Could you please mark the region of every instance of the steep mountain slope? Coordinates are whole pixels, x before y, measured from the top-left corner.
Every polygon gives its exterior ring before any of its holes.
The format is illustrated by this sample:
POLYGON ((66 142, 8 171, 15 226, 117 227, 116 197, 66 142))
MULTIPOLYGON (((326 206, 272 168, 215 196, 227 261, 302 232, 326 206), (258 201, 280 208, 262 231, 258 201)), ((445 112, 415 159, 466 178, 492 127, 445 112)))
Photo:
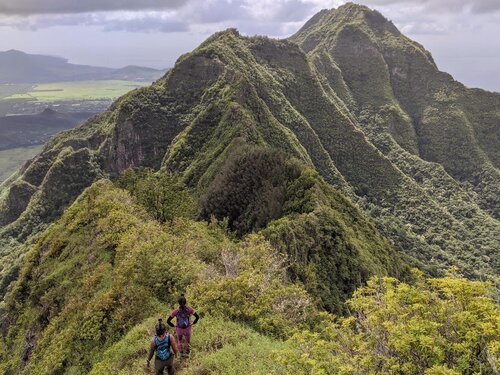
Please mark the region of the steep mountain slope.
MULTIPOLYGON (((413 181, 406 180, 403 201, 413 195, 423 203, 395 202, 388 206, 376 199, 371 202, 416 227, 413 231, 418 236, 422 235, 433 248, 427 250, 430 257, 440 256, 435 245, 444 248, 443 236, 455 238, 452 252, 468 262, 471 253, 483 253, 485 263, 493 262, 493 269, 498 273, 498 250, 500 246, 497 235, 500 210, 500 176, 498 160, 500 121, 499 113, 500 95, 476 89, 468 89, 448 75, 438 70, 430 54, 420 45, 403 36, 392 23, 377 12, 354 4, 347 4, 334 11, 321 11, 290 39, 300 45, 321 75, 326 92, 332 91, 340 97, 358 120, 359 126, 375 146, 402 172, 413 181), (425 204, 439 204, 440 209, 432 209, 432 225, 428 220, 425 204), (420 195, 414 183, 431 195, 433 202, 420 195), (437 225, 440 233, 428 233, 429 227, 437 225), (463 236, 475 226, 475 234, 463 236)), ((423 250, 427 246, 418 246, 423 250)))
MULTIPOLYGON (((218 171, 231 163, 247 145, 250 152, 248 178, 260 178, 267 165, 276 164, 276 160, 264 150, 272 149, 285 154, 277 159, 294 157, 303 161, 292 168, 291 181, 280 178, 264 182, 277 191, 292 189, 305 196, 292 204, 289 191, 283 201, 274 202, 277 211, 268 213, 256 203, 250 213, 255 219, 240 229, 232 219, 229 223, 240 235, 263 228, 271 221, 287 215, 303 215, 317 224, 318 238, 302 230, 304 216, 290 216, 289 220, 298 239, 290 243, 286 237, 287 225, 283 222, 274 230, 268 229, 267 234, 285 252, 301 252, 306 243, 314 247, 310 252, 301 254, 292 275, 303 281, 328 309, 339 311, 343 309, 341 303, 352 291, 372 274, 399 274, 403 270, 392 246, 382 237, 364 215, 353 207, 351 202, 340 196, 317 176, 299 178, 306 165, 318 165, 328 179, 349 192, 349 188, 326 151, 315 148, 322 143, 307 121, 287 99, 283 88, 267 70, 267 63, 258 63, 251 52, 271 47, 271 52, 291 50, 292 64, 283 68, 305 71, 304 84, 314 77, 303 53, 289 42, 277 43, 264 38, 247 39, 240 37, 233 29, 214 36, 191 55, 184 56, 169 74, 149 88, 137 90, 118 100, 109 111, 90 120, 79 128, 65 132, 51 140, 39 157, 26 167, 20 177, 5 194, 3 202, 3 236, 6 248, 11 247, 10 238, 16 238, 21 241, 55 219, 74 198, 92 181, 105 175, 116 176, 131 166, 143 166, 180 173, 184 181, 200 195, 213 192, 217 184, 231 186, 218 171), (288 127, 297 129, 298 137, 309 137, 311 141, 302 146, 294 133, 288 127), (263 165, 257 168, 251 163, 255 155, 262 155, 263 165), (309 267, 319 270, 317 276, 302 271, 309 262, 309 267), (317 189, 330 198, 314 198, 317 189), (270 109, 290 112, 273 114, 270 109), (336 211, 351 213, 339 217, 336 211), (267 104, 261 97, 269 98, 267 104), (271 80, 272 86, 265 85, 271 80)), ((383 160, 377 152, 351 124, 347 124, 348 129, 343 138, 365 147, 367 154, 383 160)), ((206 207, 201 216, 231 217, 227 200, 210 200, 212 206, 206 207)), ((3 274, 10 281, 16 271, 4 266, 3 274)), ((311 92, 319 89, 313 78, 311 92)), ((341 116, 340 112, 332 106, 331 113, 341 116)), ((236 201, 245 194, 237 190, 236 201)), ((327 99, 315 94, 328 107, 327 99)), ((267 189, 255 195, 267 194, 267 189)))
POLYGON ((107 80, 114 79, 147 82, 151 82, 159 78, 165 72, 160 70, 135 66, 129 66, 119 69, 72 64, 68 63, 66 59, 57 57, 41 55, 28 54, 21 51, 13 50, 0 52, 0 83, 41 83, 65 81, 100 80, 107 80))
MULTIPOLYGON (((350 369, 359 366, 359 359, 345 352, 345 343, 360 356, 370 358, 373 352, 378 354, 377 363, 366 359, 362 368, 393 367, 395 352, 403 370, 439 365, 444 362, 440 351, 432 351, 427 364, 428 343, 417 345, 424 337, 452 353, 444 363, 458 369, 479 368, 490 374, 496 352, 490 350, 490 343, 494 344, 496 319, 494 302, 486 295, 489 284, 449 279, 424 281, 420 278, 412 288, 391 278, 374 277, 352 302, 360 314, 359 322, 371 328, 361 336, 350 317, 336 324, 331 316, 319 313, 315 297, 308 294, 300 283, 294 283, 286 276, 287 258, 260 235, 252 234, 240 241, 231 238, 221 222, 194 222, 183 216, 186 210, 178 210, 169 222, 162 225, 153 219, 148 201, 157 202, 161 197, 169 206, 180 198, 186 200, 186 193, 165 184, 140 192, 151 181, 163 181, 164 175, 128 171, 118 182, 132 191, 134 196, 105 180, 98 181, 89 188, 65 211, 64 215, 37 239, 26 255, 18 281, 0 306, 2 337, 0 341, 0 370, 4 375, 23 374, 136 374, 142 372, 148 341, 157 318, 164 316, 173 308, 177 294, 184 290, 203 317, 195 328, 192 358, 179 361, 180 373, 235 373, 284 374, 302 368, 338 368, 340 363, 350 369), (391 351, 381 355, 379 345, 371 344, 382 335, 391 351), (382 325, 388 310, 397 324, 382 325), (477 357, 469 352, 477 346, 488 353, 477 357), (415 346, 399 345, 402 328, 404 342, 415 339, 415 346), (448 324, 454 317, 460 317, 458 326, 448 324), (434 329, 436 321, 446 329, 434 329), (422 329, 422 322, 428 323, 430 329, 422 329), (330 355, 325 355, 324 346, 329 348, 330 355)), ((368 227, 373 228, 358 212, 340 199, 339 194, 326 189, 327 196, 315 198, 336 200, 329 232, 313 221, 314 213, 294 226, 305 223, 304 233, 310 228, 334 246, 311 247, 326 264, 328 273, 349 274, 348 264, 334 265, 328 257, 328 250, 342 251, 342 245, 350 247, 349 260, 357 269, 355 248, 358 244, 344 241, 363 237, 358 231, 368 227)), ((298 188, 293 182, 294 204, 304 197, 314 198, 310 190, 298 188)), ((305 271, 310 277, 323 276, 306 263, 305 271)), ((297 251, 292 260, 309 255, 297 251)), ((381 242, 375 236, 367 244, 381 242)), ((307 180, 315 179, 306 170, 307 180)), ((284 227, 281 218, 276 225, 284 227)))
MULTIPOLYGON (((301 45, 319 70, 324 65, 324 58, 332 58, 340 70, 338 78, 347 86, 353 100, 351 108, 367 132, 383 132, 392 137, 401 148, 427 161, 441 164, 448 174, 460 182, 470 183, 478 195, 477 202, 494 217, 498 219, 500 214, 500 181, 498 153, 499 147, 499 116, 500 95, 479 90, 467 89, 449 75, 438 70, 430 54, 421 46, 402 35, 390 22, 377 12, 354 4, 348 4, 333 12, 321 12, 290 39, 301 45)), ((329 84, 337 84, 330 79, 329 84)))
MULTIPOLYGON (((7 375, 21 370, 22 374, 88 373, 102 358, 102 353, 135 326, 154 314, 163 316, 178 294, 187 288, 206 317, 225 311, 224 319, 242 322, 256 330, 271 336, 288 337, 291 326, 305 324, 307 310, 314 316, 310 298, 300 283, 293 283, 286 275, 287 260, 260 235, 251 234, 240 241, 232 240, 218 223, 195 222, 178 216, 162 226, 145 210, 152 207, 139 205, 142 196, 133 197, 126 191, 116 188, 110 181, 102 180, 92 185, 67 209, 62 217, 36 240, 26 256, 17 282, 0 307, 1 324, 7 349, 0 347, 0 367, 7 375)), ((307 220, 328 219, 328 224, 315 226, 329 245, 310 249, 311 253, 321 250, 321 259, 311 258, 310 262, 290 258, 299 277, 301 272, 318 279, 320 286, 307 279, 305 286, 312 290, 316 306, 323 304, 328 309, 341 309, 340 301, 364 281, 368 274, 386 274, 385 267, 397 275, 398 260, 391 248, 377 233, 373 225, 356 209, 332 190, 317 191, 314 185, 315 176, 304 170, 305 176, 298 176, 288 197, 288 206, 302 202, 311 207, 307 220), (320 269, 320 261, 329 265, 328 269, 320 269)), ((133 191, 137 188, 128 176, 122 183, 133 191)), ((157 194, 156 199, 166 198, 155 188, 147 191, 147 196, 157 194)), ((168 193, 167 200, 176 199, 178 192, 168 193)), ((290 214, 289 219, 296 222, 295 227, 302 221, 290 214)), ((143 176, 137 181, 141 184, 149 178, 143 176)), ((308 258, 309 254, 295 254, 301 258, 308 258)), ((281 233, 271 227, 269 233, 281 233)))
MULTIPOLYGON (((93 179, 102 175, 116 175, 131 166, 144 166, 181 173, 185 181, 201 193, 206 190, 222 162, 243 143, 262 144, 281 150, 315 167, 325 179, 346 194, 357 200, 376 218, 379 228, 388 235, 408 254, 429 265, 459 264, 467 274, 495 274, 498 270, 498 257, 494 256, 499 246, 496 236, 500 226, 495 218, 498 181, 498 170, 475 141, 463 144, 476 152, 460 153, 474 164, 476 172, 470 175, 472 167, 465 165, 461 169, 452 165, 457 160, 457 142, 466 142, 460 135, 454 138, 442 131, 463 134, 469 123, 448 122, 429 139, 418 121, 431 118, 432 110, 425 106, 427 117, 416 117, 428 98, 438 95, 432 85, 427 92, 419 83, 431 73, 437 77, 434 85, 449 83, 470 96, 479 91, 467 90, 443 73, 438 72, 427 53, 403 36, 380 15, 363 7, 348 5, 334 11, 322 12, 314 18, 292 39, 303 45, 309 58, 293 43, 262 38, 243 38, 234 29, 214 35, 193 52, 180 58, 174 68, 162 79, 149 88, 134 91, 117 101, 110 110, 79 128, 56 137, 26 169, 23 175, 5 195, 2 211, 5 236, 27 236, 39 223, 50 222, 93 179), (395 65, 391 70, 407 77, 415 92, 393 89, 393 82, 401 87, 405 81, 401 77, 392 78, 380 49, 384 51, 382 40, 388 39, 386 55, 410 53, 409 61, 423 61, 417 78, 395 65), (415 107, 403 106, 405 96, 415 97, 415 107), (58 199, 51 199, 50 186, 58 186, 58 199), (79 170, 78 179, 71 175, 73 170, 79 170), (68 178, 73 179, 73 184, 61 184, 68 178), (434 155, 428 162, 423 159, 430 154, 434 155), (322 40, 316 46, 311 40, 322 40)), ((448 104, 444 98, 439 114, 461 110, 457 103, 448 104)), ((484 122, 497 134, 491 115, 484 122)), ((493 155, 495 148, 483 142, 488 153, 493 155)), ((491 114, 497 110, 492 101, 491 114)))
MULTIPOLYGON (((166 76, 148 88, 136 90, 119 99, 108 111, 88 121, 79 128, 62 133, 47 144, 43 152, 22 170, 19 178, 1 193, 2 254, 18 254, 11 249, 58 217, 83 189, 102 176, 116 177, 127 168, 141 166, 177 173, 200 196, 218 190, 213 187, 225 180, 219 175, 245 145, 271 148, 292 157, 317 170, 324 179, 374 217, 379 230, 391 237, 412 263, 439 270, 451 264, 458 264, 468 276, 495 275, 499 271, 497 203, 499 179, 496 158, 498 95, 465 88, 437 70, 429 54, 403 36, 381 15, 366 8, 350 4, 333 11, 322 11, 291 39, 302 45, 303 50, 290 41, 278 41, 262 37, 246 38, 231 30, 215 34, 192 53, 182 56, 166 76), (476 108, 470 105, 473 97, 484 102, 476 108), (452 112, 463 112, 462 121, 455 121, 452 112), (457 143, 471 152, 457 152, 457 143), (442 124, 432 116, 445 116, 442 124), (466 161, 457 164, 459 154, 466 161)), ((229 224, 241 234, 262 228, 283 214, 281 205, 276 211, 262 213, 262 218, 241 229, 235 221, 229 224)), ((232 212, 222 199, 217 207, 211 206, 202 216, 252 217, 252 213, 232 212)), ((304 252, 309 234, 295 245, 284 241, 287 253, 304 252)), ((5 267, 3 275, 15 275, 5 267)))
MULTIPOLYGON (((498 168, 499 94, 467 89, 436 68, 428 52, 405 37, 378 13, 352 3, 335 10, 319 12, 290 40, 240 36, 233 28, 212 36, 193 52, 180 57, 173 69, 150 87, 135 90, 116 101, 109 110, 53 138, 37 157, 23 167, 16 179, 0 187, 1 322, 0 369, 7 374, 33 374, 138 372, 149 327, 174 304, 176 294, 186 290, 215 332, 206 327, 198 345, 201 361, 218 354, 233 359, 232 370, 273 373, 268 350, 284 348, 279 339, 291 338, 293 328, 319 330, 324 338, 339 333, 322 311, 346 313, 345 300, 374 274, 367 293, 375 304, 397 282, 386 275, 412 280, 407 262, 433 275, 454 264, 469 277, 493 277, 499 274, 498 168)), ((419 315, 429 293, 411 293, 403 283, 398 289, 403 307, 414 298, 419 315)), ((496 337, 493 323, 488 323, 488 342, 474 348, 482 353, 479 369, 492 357, 486 345, 496 337)), ((462 305, 440 289, 435 296, 462 313, 470 317, 462 305)), ((187 365, 186 372, 225 372, 224 367, 187 365)), ((345 337, 351 340, 354 317, 342 322, 345 337)), ((487 304, 488 322, 494 322, 493 302, 487 304)), ((421 318, 404 323, 414 323, 420 340, 421 318)), ((323 342, 311 349, 325 357, 323 342)), ((310 333, 311 342, 316 343, 320 333, 310 333)), ((438 322, 454 320, 439 313, 438 322)), ((310 361, 305 368, 325 365, 310 361)), ((443 363, 438 352, 432 363, 443 363)), ((395 364, 390 350, 387 365, 395 364)))

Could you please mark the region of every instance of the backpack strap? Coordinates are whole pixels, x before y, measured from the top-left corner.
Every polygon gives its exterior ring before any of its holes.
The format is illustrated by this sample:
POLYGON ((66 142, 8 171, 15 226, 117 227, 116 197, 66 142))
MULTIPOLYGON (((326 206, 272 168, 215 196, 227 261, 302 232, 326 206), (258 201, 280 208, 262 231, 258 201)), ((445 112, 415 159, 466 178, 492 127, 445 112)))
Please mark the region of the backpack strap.
MULTIPOLYGON (((158 348, 162 343, 163 345, 164 341, 160 341, 158 337, 156 336, 154 336, 153 339, 155 346, 155 348, 158 348)), ((167 340, 167 345, 170 346, 170 334, 168 334, 165 336, 166 342, 167 340)))

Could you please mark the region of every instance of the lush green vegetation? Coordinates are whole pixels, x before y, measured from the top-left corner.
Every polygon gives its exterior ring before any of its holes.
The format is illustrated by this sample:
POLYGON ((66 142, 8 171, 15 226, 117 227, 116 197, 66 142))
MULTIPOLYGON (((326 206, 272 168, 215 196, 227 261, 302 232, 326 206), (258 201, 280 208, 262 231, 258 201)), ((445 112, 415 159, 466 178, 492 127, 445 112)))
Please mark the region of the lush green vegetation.
MULTIPOLYGON (((216 373, 225 374, 252 373, 257 374, 374 374, 378 373, 450 375, 479 373, 484 374, 494 374, 500 359, 498 327, 498 311, 489 294, 490 285, 455 277, 435 279, 424 279, 419 276, 415 284, 405 284, 389 278, 371 280, 368 286, 359 290, 349 303, 356 315, 345 319, 323 316, 321 325, 305 330, 292 329, 293 335, 284 342, 259 335, 242 325, 230 322, 221 327, 218 320, 209 317, 196 331, 193 344, 194 352, 191 358, 179 364, 180 374, 216 373)), ((145 353, 144 344, 154 322, 154 318, 134 329, 120 342, 105 353, 105 359, 93 369, 93 374, 106 374, 105 370, 120 369, 125 374, 133 374, 142 369, 145 353)))
MULTIPOLYGON (((192 356, 177 363, 180 374, 219 373, 227 374, 250 373, 260 374, 319 373, 345 374, 386 372, 420 374, 491 373, 499 358, 498 309, 491 296, 491 284, 454 277, 426 279, 416 270, 409 285, 393 278, 376 276, 356 292, 347 304, 354 316, 338 319, 324 312, 298 280, 292 281, 288 276, 288 264, 295 261, 277 250, 260 234, 250 234, 239 240, 229 234, 225 223, 191 221, 182 212, 166 221, 154 214, 154 208, 144 196, 162 198, 165 202, 177 202, 189 193, 178 185, 176 190, 158 190, 155 182, 162 178, 143 170, 136 173, 151 183, 146 190, 131 189, 136 198, 106 180, 99 181, 86 190, 58 221, 45 231, 26 254, 17 282, 7 294, 0 310, 4 334, 0 343, 0 368, 4 374, 107 374, 111 373, 132 374, 143 371, 150 336, 157 318, 166 316, 175 305, 179 292, 185 292, 203 318, 195 328, 192 356)), ((133 171, 128 171, 125 185, 135 187, 133 171)))
POLYGON ((117 181, 117 185, 122 188, 127 189, 150 214, 158 221, 162 223, 168 222, 180 217, 195 219, 196 215, 196 202, 184 185, 177 177, 167 172, 159 174, 155 173, 150 169, 141 168, 136 170, 132 169, 128 169, 121 175, 117 181))
POLYGON ((194 51, 183 56, 166 76, 149 87, 132 91, 115 102, 109 110, 78 127, 54 137, 41 153, 0 190, 1 323, 0 370, 7 374, 113 373, 132 374, 142 371, 148 341, 154 320, 169 313, 179 293, 184 291, 203 317, 196 329, 193 356, 178 366, 184 374, 238 373, 313 374, 496 374, 499 366, 498 292, 490 285, 499 275, 498 166, 498 95, 469 90, 437 70, 429 53, 405 37, 382 15, 351 3, 334 11, 322 11, 288 41, 259 37, 245 38, 234 29, 215 34, 194 51), (443 277, 451 264, 475 282, 456 274, 443 277), (419 268, 411 274, 408 265, 419 268))
MULTIPOLYGON (((498 149, 498 131, 496 113, 500 99, 499 95, 468 89, 437 69, 430 55, 423 47, 403 36, 392 23, 377 12, 354 4, 347 4, 336 11, 320 13, 291 38, 305 49, 318 70, 324 74, 324 85, 337 93, 336 87, 345 85, 350 95, 340 93, 355 116, 360 128, 374 145, 405 175, 391 191, 391 196, 367 196, 358 201, 376 220, 379 229, 394 240, 403 251, 410 256, 409 262, 443 270, 448 265, 458 265, 468 276, 481 277, 498 274, 500 266, 497 260, 500 243, 495 233, 500 231, 498 219, 499 211, 500 175, 493 145, 498 149), (325 69, 327 57, 339 67, 340 73, 336 75, 325 69), (486 142, 485 135, 486 128, 489 136, 486 142)), ((371 191, 373 182, 369 182, 363 189, 371 191)))
MULTIPOLYGON (((283 342, 258 333, 243 324, 225 320, 222 325, 220 318, 204 316, 203 323, 195 327, 192 343, 192 353, 190 359, 182 359, 177 362, 177 374, 192 375, 203 373, 210 374, 268 374, 282 368, 275 361, 278 351, 284 349, 283 342)), ((152 328, 155 323, 155 318, 150 318, 133 329, 123 339, 105 351, 102 361, 94 366, 90 374, 95 375, 105 375, 117 371, 121 374, 128 375, 135 375, 144 371, 146 350, 145 343, 150 335, 153 335, 152 328)))
POLYGON ((51 209, 56 215, 39 214, 38 208, 47 186, 71 176, 47 173, 68 145, 89 155, 78 167, 90 179, 108 175, 114 178, 131 166, 142 166, 179 174, 179 179, 190 188, 195 199, 201 198, 201 218, 228 216, 230 228, 240 234, 263 228, 272 220, 287 214, 283 190, 294 179, 286 174, 273 176, 273 168, 259 170, 270 177, 263 186, 251 185, 260 192, 246 195, 237 185, 225 190, 228 175, 235 179, 241 172, 231 172, 240 161, 252 167, 250 158, 238 160, 235 156, 247 147, 262 147, 281 152, 318 171, 325 180, 357 204, 374 219, 378 231, 393 241, 395 247, 403 251, 408 262, 436 275, 450 265, 458 265, 470 277, 490 277, 498 273, 497 252, 500 245, 496 234, 500 229, 496 214, 499 188, 493 137, 486 139, 484 129, 494 132, 496 96, 483 98, 486 105, 492 108, 484 119, 463 100, 483 94, 465 89, 437 70, 430 56, 421 46, 401 35, 394 26, 379 14, 361 6, 347 5, 335 11, 319 14, 291 39, 309 52, 308 56, 292 41, 276 41, 263 37, 243 38, 233 29, 215 34, 194 51, 182 57, 168 74, 150 87, 136 90, 119 99, 108 111, 79 128, 56 137, 20 177, 21 195, 11 192, 0 204, 0 210, 9 229, 0 234, 7 242, 13 233, 31 233, 52 220, 82 191, 80 185, 67 191, 66 199, 51 203, 51 209), (458 144, 465 143, 468 151, 457 157, 458 144), (218 200, 232 202, 233 206, 220 207, 218 200), (405 64, 409 61, 417 66, 410 72, 405 64), (436 160, 443 168, 435 169, 436 160))
MULTIPOLYGON (((70 100, 85 100, 108 99, 114 99, 123 95, 129 91, 136 88, 142 87, 147 85, 147 83, 131 81, 115 80, 85 81, 47 83, 34 85, 24 92, 12 94, 3 98, 4 100, 13 99, 26 99, 47 102, 70 100)), ((25 90, 27 85, 21 85, 20 91, 25 90)), ((5 91, 12 85, 3 85, 5 91)))
POLYGON ((434 279, 425 279, 417 272, 418 277, 414 284, 401 283, 391 278, 372 278, 367 286, 359 289, 348 303, 355 315, 338 321, 325 322, 317 332, 299 332, 288 341, 286 349, 281 351, 279 362, 286 366, 287 373, 304 374, 415 374, 439 375, 478 374, 496 374, 500 361, 500 317, 498 305, 493 301, 491 284, 471 281, 456 276, 434 279))
POLYGON ((27 254, 17 284, 6 297, 2 316, 9 329, 3 342, 10 350, 2 356, 3 373, 15 373, 19 367, 29 374, 53 374, 63 371, 71 373, 85 373, 102 359, 103 350, 113 345, 138 324, 150 316, 165 316, 174 305, 178 294, 185 289, 202 311, 215 317, 221 314, 220 319, 245 323, 264 333, 281 337, 286 336, 290 326, 304 325, 311 302, 303 288, 288 281, 281 257, 261 236, 254 235, 241 243, 231 241, 217 224, 197 223, 178 217, 166 226, 162 226, 137 205, 127 192, 116 188, 109 181, 101 181, 89 189, 70 207, 59 221, 48 229, 27 254), (269 313, 270 302, 275 312, 269 313), (28 337, 21 332, 30 331, 28 337))
MULTIPOLYGON (((403 277, 408 271, 394 249, 376 230, 374 224, 348 201, 323 181, 316 173, 296 160, 287 160, 284 154, 264 148, 251 148, 247 147, 232 155, 214 178, 205 195, 201 197, 198 213, 200 219, 219 222, 237 238, 259 230, 288 260, 287 272, 292 281, 301 282, 317 300, 317 304, 329 311, 341 312, 346 311, 343 303, 357 287, 361 285, 373 274, 403 277)), ((193 218, 197 217, 195 200, 178 179, 169 173, 156 174, 146 169, 126 171, 117 181, 118 185, 129 190, 138 201, 159 222, 170 222, 176 217, 193 218)))
POLYGON ((230 228, 236 231, 240 235, 263 228, 272 220, 284 216, 287 210, 287 205, 294 206, 287 211, 300 212, 311 209, 312 202, 308 201, 308 196, 301 202, 286 202, 294 197, 287 197, 287 192, 292 192, 292 186, 301 174, 300 167, 292 162, 287 162, 284 154, 268 149, 248 149, 239 150, 237 155, 230 158, 220 169, 200 203, 201 218, 208 219, 213 216, 220 220, 227 218, 230 228))

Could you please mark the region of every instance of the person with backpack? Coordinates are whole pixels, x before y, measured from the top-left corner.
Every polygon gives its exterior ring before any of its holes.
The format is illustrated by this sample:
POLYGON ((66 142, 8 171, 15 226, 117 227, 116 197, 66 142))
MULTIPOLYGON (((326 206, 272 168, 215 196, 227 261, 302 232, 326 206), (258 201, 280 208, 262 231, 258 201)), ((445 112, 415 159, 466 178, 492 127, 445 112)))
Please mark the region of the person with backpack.
POLYGON ((196 324, 199 320, 199 316, 196 312, 192 307, 187 306, 187 301, 183 293, 178 300, 179 308, 172 311, 166 323, 173 327, 174 327, 172 320, 175 316, 176 320, 175 329, 181 355, 185 354, 189 354, 190 350, 190 343, 192 332, 192 325, 196 324), (192 314, 195 318, 191 325, 190 318, 192 314), (185 338, 186 342, 187 343, 183 344, 183 339, 185 338))
POLYGON ((156 352, 155 361, 155 374, 158 375, 164 374, 164 369, 166 368, 169 375, 174 375, 174 370, 173 365, 174 355, 177 356, 178 354, 177 346, 175 338, 170 335, 167 331, 167 327, 160 318, 156 326, 156 335, 151 340, 150 348, 147 363, 148 371, 150 368, 150 362, 155 352, 156 352))

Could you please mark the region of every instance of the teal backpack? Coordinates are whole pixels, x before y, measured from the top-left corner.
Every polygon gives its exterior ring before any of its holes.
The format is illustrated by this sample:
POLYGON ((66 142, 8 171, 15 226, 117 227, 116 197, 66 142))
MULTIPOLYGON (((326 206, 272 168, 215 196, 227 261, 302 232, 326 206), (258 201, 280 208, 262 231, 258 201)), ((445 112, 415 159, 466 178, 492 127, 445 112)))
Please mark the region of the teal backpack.
POLYGON ((156 335, 154 338, 154 342, 156 350, 156 354, 159 360, 165 361, 169 359, 172 354, 171 355, 170 346, 170 336, 168 333, 167 335, 161 342, 156 335))

